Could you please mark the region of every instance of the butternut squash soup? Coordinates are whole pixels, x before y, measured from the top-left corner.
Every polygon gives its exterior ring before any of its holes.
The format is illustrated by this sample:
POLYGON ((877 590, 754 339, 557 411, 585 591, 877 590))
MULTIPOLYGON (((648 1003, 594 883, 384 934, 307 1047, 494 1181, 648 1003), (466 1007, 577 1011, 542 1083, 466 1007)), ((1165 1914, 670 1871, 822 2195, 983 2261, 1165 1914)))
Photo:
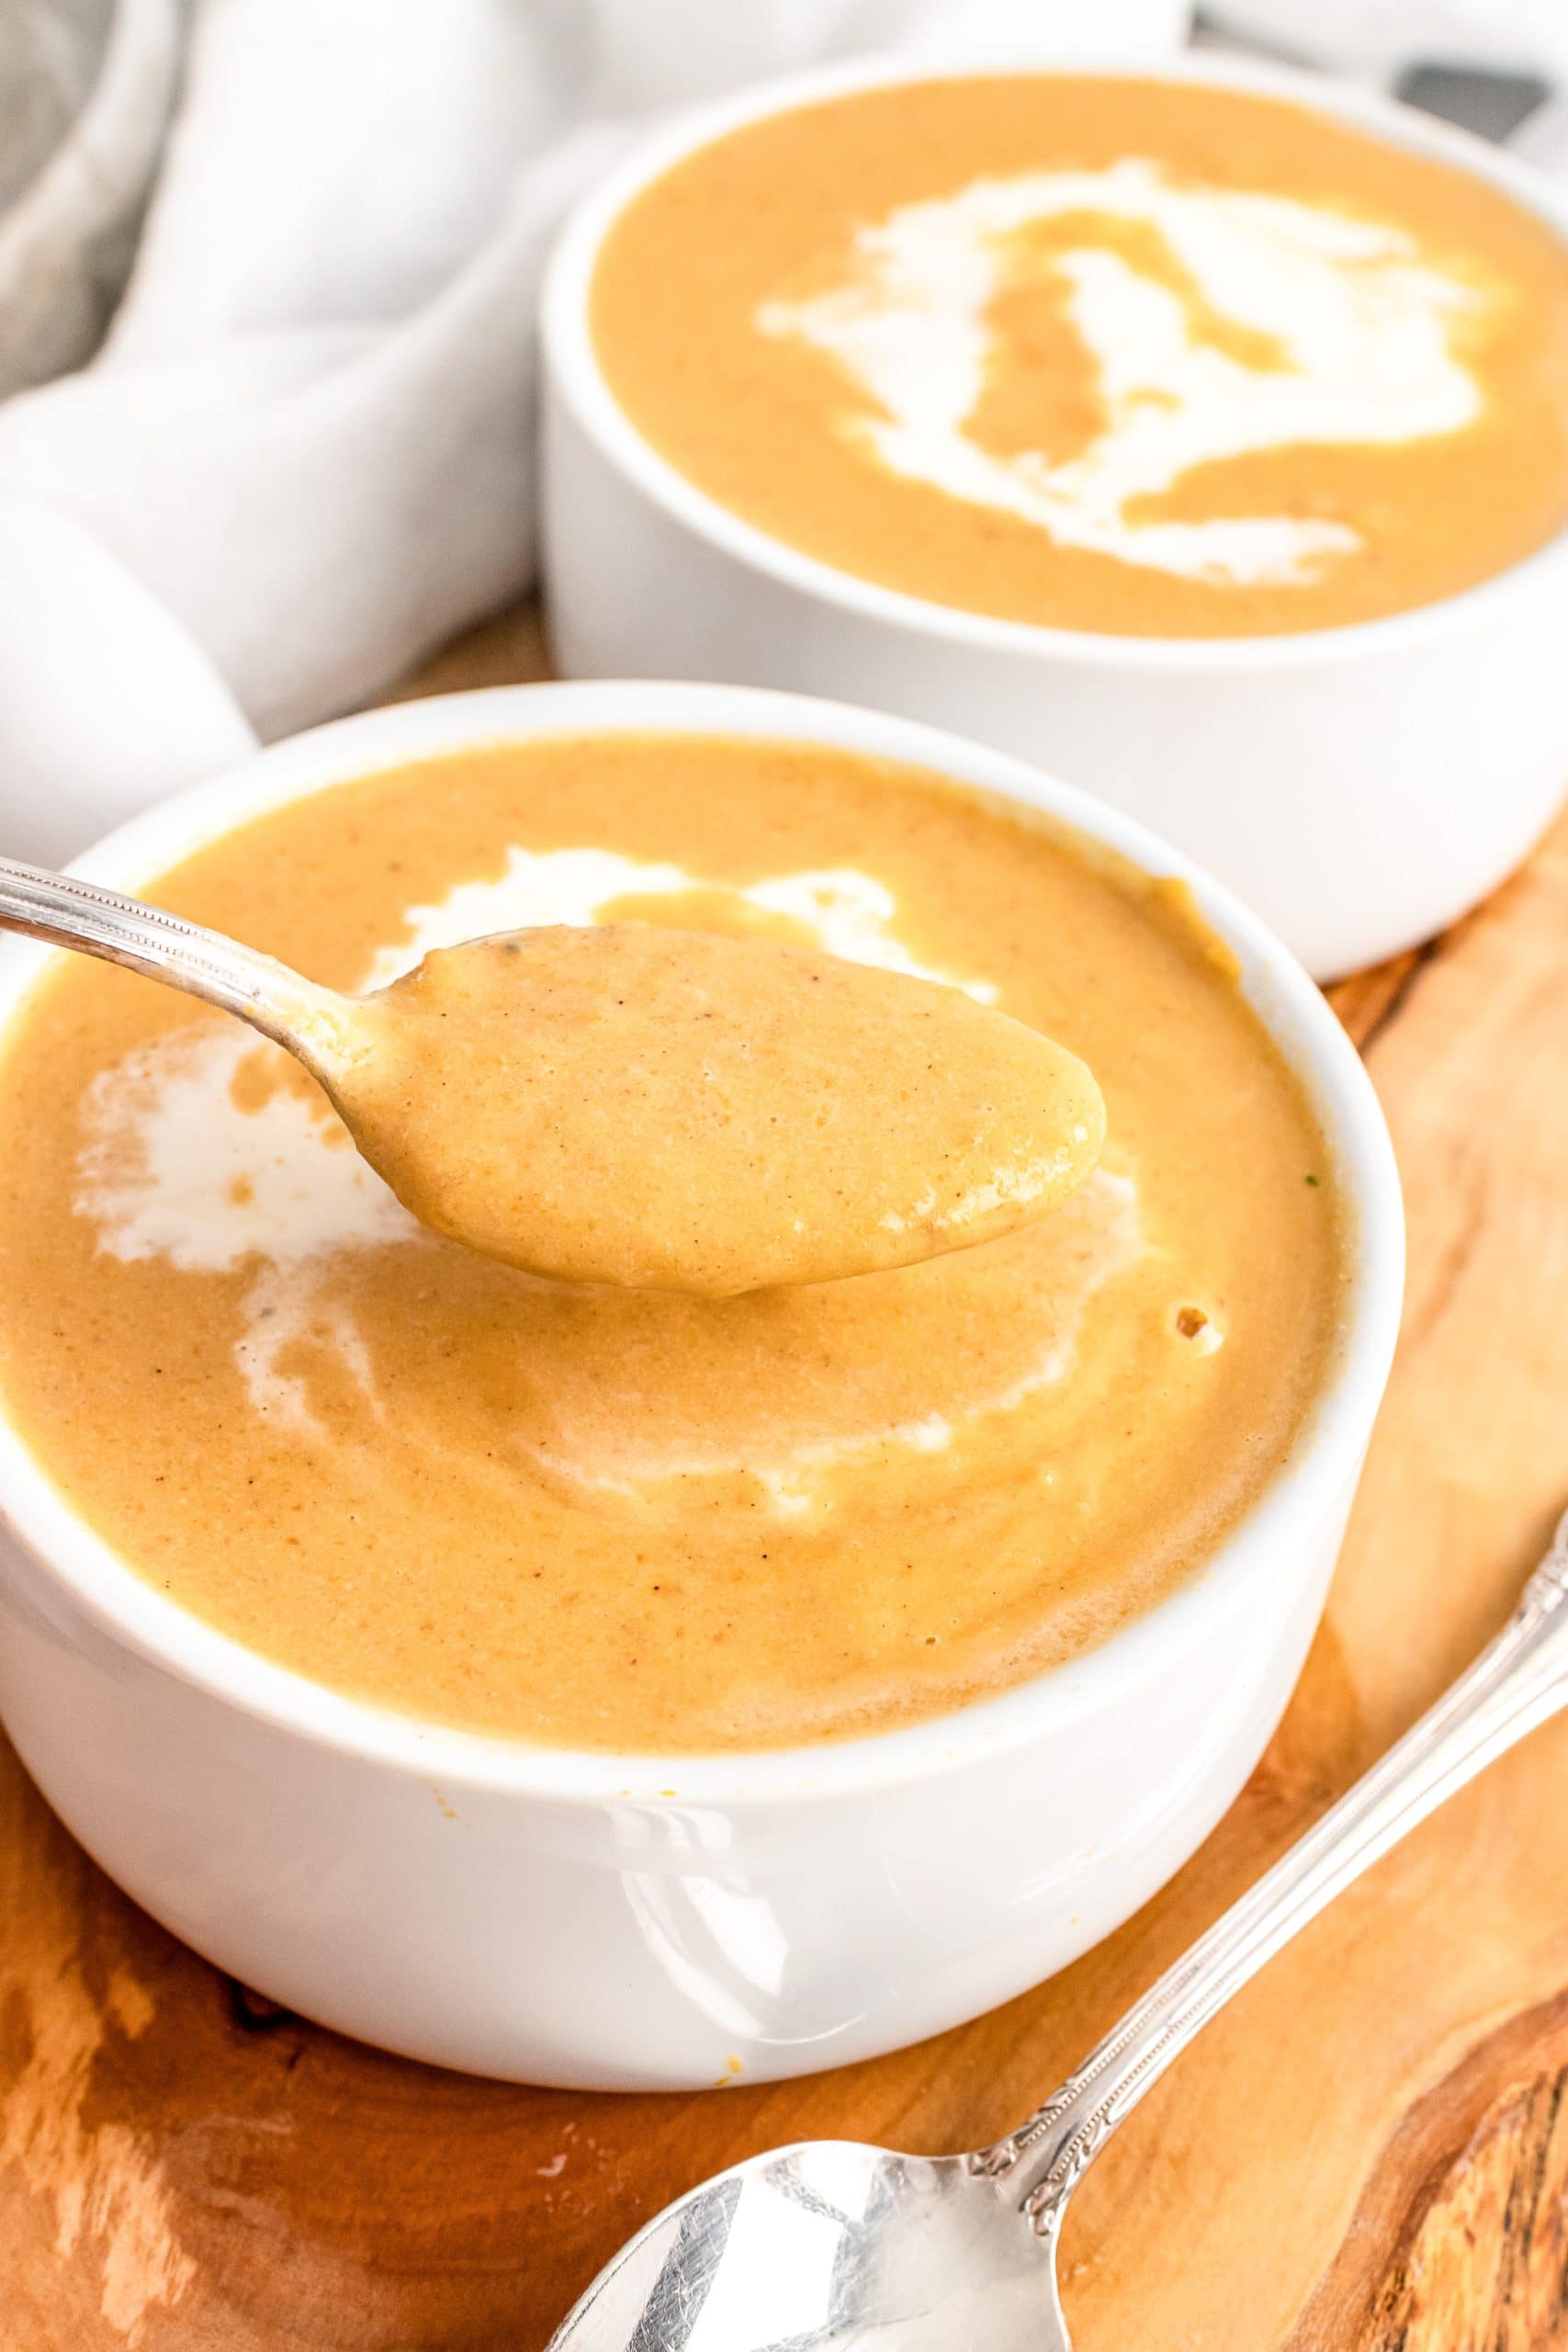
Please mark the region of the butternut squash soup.
MULTIPOLYGON (((732 941, 777 942, 818 968, 848 962, 963 995, 1078 1057, 1104 1097, 1104 1145, 1047 1214, 921 1263, 725 1296, 567 1282, 504 1265, 429 1231, 356 1154, 328 1098, 295 1062, 238 1023, 118 968, 66 958, 41 982, 0 1064, 0 1384, 7 1412, 62 1494, 146 1582, 243 1644, 337 1690, 434 1722, 559 1747, 673 1753, 827 1740, 928 1717, 1002 1689, 1099 1641, 1189 1578, 1274 1476, 1312 1410, 1337 1341, 1347 1267, 1336 1173, 1307 1102, 1184 896, 1017 808, 896 763, 801 743, 628 732, 498 743, 327 788, 249 821, 164 875, 152 898, 354 992, 389 985, 429 953, 498 933, 609 924, 673 954, 732 941)), ((689 1166, 678 1199, 651 1133, 647 1186, 693 1231, 730 1213, 689 1166)), ((775 1114, 792 1136, 814 1118, 818 1095, 782 1057, 775 1114)))
POLYGON ((607 386, 635 428, 680 474, 740 519, 840 571, 940 604, 1016 621, 1112 634, 1197 638, 1311 630, 1421 606, 1486 579, 1538 549, 1568 522, 1568 248, 1548 223, 1485 181, 1299 105, 1235 90, 1137 78, 1012 74, 874 87, 756 120, 690 153, 631 200, 604 240, 592 286, 591 331, 607 386))
POLYGON ((333 997, 300 1057, 324 1085, 357 1148, 425 1226, 526 1271, 569 1280, 717 1295, 877 1272, 996 1238, 1057 1205, 1093 1169, 1103 1137, 1103 1107, 1091 1072, 1047 1037, 949 987, 775 943, 642 923, 541 926, 436 949, 388 988, 359 999, 333 997))

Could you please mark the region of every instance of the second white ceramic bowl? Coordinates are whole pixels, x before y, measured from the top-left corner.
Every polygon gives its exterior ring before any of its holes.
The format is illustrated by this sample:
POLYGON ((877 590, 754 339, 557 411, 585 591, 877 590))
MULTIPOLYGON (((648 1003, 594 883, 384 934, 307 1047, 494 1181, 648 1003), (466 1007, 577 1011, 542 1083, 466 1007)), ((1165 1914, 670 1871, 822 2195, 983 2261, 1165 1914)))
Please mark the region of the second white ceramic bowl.
MULTIPOLYGON (((684 155, 756 119, 866 87, 931 77, 933 71, 877 64, 778 82, 690 116, 649 143, 592 194, 567 227, 544 294, 546 574, 556 656, 569 676, 702 676, 838 695, 953 729, 1048 766, 1164 833, 1238 892, 1320 978, 1335 978, 1432 935, 1503 878, 1547 826, 1568 778, 1568 539, 1464 594, 1385 620, 1293 635, 1219 640, 1121 638, 1005 622, 884 589, 802 554, 740 520, 675 472, 630 424, 598 368, 589 327, 589 291, 602 241, 630 200, 684 155)), ((1203 57, 1143 76, 1235 87, 1300 101, 1494 183, 1568 237, 1568 192, 1479 141, 1412 110, 1314 77, 1203 57)))
MULTIPOLYGON (((1048 812, 1154 873, 1186 876, 1206 917, 1239 956, 1247 994, 1312 1094, 1352 1215, 1353 1258, 1342 1349, 1318 1408, 1268 1494, 1185 1589, 1077 1661, 961 1713, 875 1736, 778 1753, 639 1757, 549 1750, 446 1730, 355 1702, 235 1645, 142 1581, 80 1518, 0 1413, 0 1714, 27 1767, 66 1825, 129 1894, 201 1952, 276 2000, 356 2036, 444 2064, 542 2083, 635 2089, 786 2076, 886 2051, 990 2007, 1067 1962, 1139 1906, 1203 1838, 1244 1782, 1284 1704, 1312 1635, 1393 1350, 1402 1281, 1401 1205, 1387 1134, 1361 1064, 1306 976, 1233 899, 1124 818, 1007 758, 909 723, 818 702, 696 685, 519 687, 405 705, 332 725, 268 750, 235 774, 148 812, 77 864, 88 878, 132 890, 263 810, 380 767, 472 745, 566 731, 673 729, 824 742, 916 764, 1048 812)), ((54 957, 15 939, 0 947, 0 1045, 54 957)))

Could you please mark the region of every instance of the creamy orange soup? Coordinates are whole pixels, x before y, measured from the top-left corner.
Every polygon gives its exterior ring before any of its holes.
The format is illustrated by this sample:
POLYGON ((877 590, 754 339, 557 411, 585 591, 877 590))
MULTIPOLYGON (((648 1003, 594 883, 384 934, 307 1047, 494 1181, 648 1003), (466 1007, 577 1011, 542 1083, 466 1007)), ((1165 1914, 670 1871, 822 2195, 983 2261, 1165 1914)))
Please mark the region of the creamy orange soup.
POLYGON ((1103 1108, 1091 1072, 1051 1040, 952 987, 773 941, 640 922, 546 924, 432 951, 411 973, 363 1000, 333 995, 299 1046, 362 1154, 425 1226, 528 1272, 567 1280, 721 1295, 887 1270, 1000 1236, 1060 1204, 1094 1167, 1103 1138, 1103 1108))
POLYGON ((550 1282, 481 1256, 420 1227, 360 1159, 315 1082, 243 1025, 118 969, 67 959, 43 983, 0 1064, 0 1383, 8 1412, 57 1486, 150 1584, 244 1645, 343 1691, 437 1722, 549 1744, 660 1751, 761 1747, 898 1724, 995 1691, 1097 1641, 1189 1577, 1276 1471, 1308 1416, 1336 1344, 1346 1273, 1335 1174, 1303 1093, 1237 991, 1225 957, 1180 899, 1020 813, 915 771, 822 748, 675 736, 604 736, 480 749, 338 786, 254 820, 167 874, 153 898, 347 990, 384 985, 429 949, 504 929, 632 921, 792 943, 965 991, 1078 1054, 1100 1080, 1108 1130, 1098 1165, 1059 1208, 1016 1231, 925 1263, 829 1283, 711 1298, 550 1282))
POLYGON ((675 469, 740 518, 839 569, 931 601, 1019 621, 1113 633, 1196 637, 1314 629, 1416 607, 1486 579, 1541 547, 1568 519, 1568 248, 1543 221, 1486 184, 1296 106, 1246 94, 1134 79, 1012 74, 867 91, 752 123, 682 160, 628 205, 604 243, 592 288, 592 334, 606 380, 632 424, 675 469))

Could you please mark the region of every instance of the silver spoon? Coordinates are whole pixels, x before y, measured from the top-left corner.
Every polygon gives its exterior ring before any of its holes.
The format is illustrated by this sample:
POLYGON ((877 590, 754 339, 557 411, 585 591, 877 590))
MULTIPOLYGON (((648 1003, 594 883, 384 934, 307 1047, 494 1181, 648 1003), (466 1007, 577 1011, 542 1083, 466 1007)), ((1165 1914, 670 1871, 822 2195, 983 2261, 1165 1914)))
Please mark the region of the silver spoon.
POLYGON ((928 2160, 852 2143, 809 2142, 774 2150, 723 2172, 665 2209, 613 2258, 552 2338, 548 2352, 1072 2352, 1055 2275, 1057 2241, 1071 2190, 1119 2124, 1216 2011, 1329 1901, 1443 1802, 1568 1700, 1568 1513, 1505 1629, 1433 1708, 1151 1987, 1053 2097, 1013 2134, 975 2154, 928 2160))
POLYGON ((239 1016, 295 1056, 325 1089, 363 1157, 419 1221, 484 1254, 545 1277, 711 1295, 886 1270, 1001 1235, 1055 1206, 1095 1166, 1103 1135, 1103 1102, 1091 1072, 1064 1046, 953 987, 772 941, 630 923, 546 925, 435 948, 411 971, 363 997, 339 994, 228 938, 83 880, 0 860, 0 925, 83 950, 175 986, 239 1016))
POLYGON ((70 946, 159 980, 233 1013, 315 1068, 332 1053, 354 1002, 315 984, 268 956, 171 913, 71 876, 0 858, 0 926, 56 945, 70 946))

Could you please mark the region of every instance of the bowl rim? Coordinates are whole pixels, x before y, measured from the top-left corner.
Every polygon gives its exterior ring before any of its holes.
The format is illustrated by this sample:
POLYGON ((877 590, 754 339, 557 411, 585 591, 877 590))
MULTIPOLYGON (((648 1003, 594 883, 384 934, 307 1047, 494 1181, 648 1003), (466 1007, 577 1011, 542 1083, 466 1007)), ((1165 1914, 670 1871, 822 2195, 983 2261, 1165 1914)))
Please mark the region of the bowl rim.
MULTIPOLYGON (((610 1801, 762 1803, 900 1785, 1014 1747, 1139 1687, 1213 1619, 1271 1588, 1286 1611, 1293 1589, 1273 1564, 1333 1513, 1359 1464, 1392 1361, 1403 1291, 1404 1221, 1393 1147, 1369 1076, 1327 1002, 1292 956, 1231 893, 1133 820, 1014 758, 916 722, 846 705, 760 689, 667 682, 608 681, 503 686, 405 702, 334 721, 274 744, 224 775, 161 802, 107 835, 68 869, 85 878, 135 891, 205 844, 289 801, 416 758, 569 733, 689 732, 822 743, 929 770, 1036 809, 1153 874, 1185 879, 1204 916, 1240 957, 1247 998, 1303 1081, 1326 1136, 1348 1212, 1349 1264, 1337 1361, 1286 1461, 1258 1501, 1189 1582, 1090 1651, 956 1711, 857 1737, 786 1748, 657 1755, 552 1747, 444 1726, 347 1696, 249 1649, 155 1589, 75 1512, 0 1406, 0 1523, 100 1629, 179 1680, 304 1741, 441 1783, 576 1803, 610 1801)), ((39 981, 68 952, 13 937, 0 942, 0 1054, 39 981)))
POLYGON ((1238 91, 1303 106, 1492 185, 1545 223, 1568 248, 1568 187, 1476 135, 1393 98, 1291 65, 1195 52, 1145 62, 1044 59, 1010 52, 978 56, 859 60, 773 79, 686 110, 641 141, 576 203, 554 241, 541 282, 537 314, 545 379, 603 458, 669 518, 753 573, 866 621, 983 651, 1100 668, 1227 673, 1291 669, 1376 656, 1506 611, 1515 602, 1551 591, 1568 571, 1568 526, 1504 569, 1448 595, 1371 619, 1292 631, 1217 638, 1121 635, 1005 619, 885 586, 798 549, 739 517, 688 480, 641 435, 598 366, 588 317, 592 280, 604 240, 634 198, 689 154, 753 122, 873 89, 1009 76, 1177 83, 1238 91))

